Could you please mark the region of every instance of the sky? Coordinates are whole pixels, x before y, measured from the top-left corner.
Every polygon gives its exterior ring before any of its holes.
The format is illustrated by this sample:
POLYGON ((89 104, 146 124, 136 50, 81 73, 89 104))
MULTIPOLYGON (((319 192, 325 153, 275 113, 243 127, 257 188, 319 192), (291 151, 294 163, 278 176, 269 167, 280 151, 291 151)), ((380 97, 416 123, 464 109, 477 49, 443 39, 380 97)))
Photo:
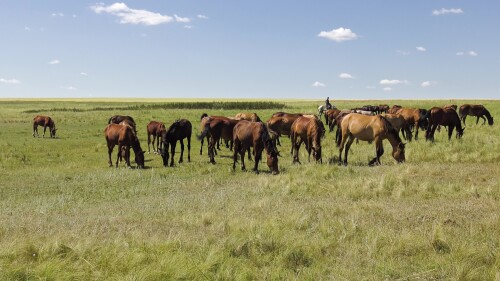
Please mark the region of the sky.
POLYGON ((0 98, 224 98, 329 99, 476 99, 498 99, 500 95, 500 0, 474 1, 416 1, 388 0, 316 1, 278 0, 274 1, 184 0, 105 2, 54 0, 1 0, 0 9, 0 98))

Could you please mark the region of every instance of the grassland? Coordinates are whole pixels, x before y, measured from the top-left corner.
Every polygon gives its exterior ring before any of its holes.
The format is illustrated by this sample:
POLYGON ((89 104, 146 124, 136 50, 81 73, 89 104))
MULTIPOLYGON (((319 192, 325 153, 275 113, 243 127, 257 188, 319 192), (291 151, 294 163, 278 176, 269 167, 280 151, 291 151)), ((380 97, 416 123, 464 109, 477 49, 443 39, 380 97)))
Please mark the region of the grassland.
MULTIPOLYGON (((329 132, 323 142, 323 164, 307 163, 305 151, 301 151, 302 165, 292 165, 289 140, 282 141, 280 165, 281 174, 277 176, 232 170, 231 152, 223 147, 216 159, 217 165, 209 165, 206 150, 199 156, 200 144, 193 135, 191 162, 163 168, 161 156, 146 154, 146 169, 109 168, 103 130, 110 115, 129 114, 136 120, 143 149, 147 149, 145 126, 151 120, 161 120, 168 124, 179 118, 189 118, 197 130, 200 113, 229 116, 243 110, 226 105, 217 108, 171 108, 151 105, 178 101, 180 107, 182 100, 60 100, 0 100, 0 280, 339 280, 500 280, 500 131, 497 126, 477 126, 469 118, 463 139, 448 141, 445 132, 437 133, 435 143, 425 142, 422 138, 407 145, 406 163, 398 165, 390 155, 390 145, 386 143, 382 166, 368 167, 367 163, 375 154, 374 144, 361 143, 353 145, 347 168, 334 164, 338 151, 329 132), (58 138, 32 138, 31 120, 35 114, 50 114, 56 121, 58 138)), ((312 101, 276 101, 276 108, 254 109, 265 120, 275 111, 314 112, 319 103, 312 101)), ((391 101, 387 103, 426 108, 437 105, 466 102, 444 100, 440 101, 391 101)), ((497 120, 500 115, 500 101, 466 101, 484 104, 497 120)), ((346 108, 385 101, 333 101, 337 107, 346 108)))

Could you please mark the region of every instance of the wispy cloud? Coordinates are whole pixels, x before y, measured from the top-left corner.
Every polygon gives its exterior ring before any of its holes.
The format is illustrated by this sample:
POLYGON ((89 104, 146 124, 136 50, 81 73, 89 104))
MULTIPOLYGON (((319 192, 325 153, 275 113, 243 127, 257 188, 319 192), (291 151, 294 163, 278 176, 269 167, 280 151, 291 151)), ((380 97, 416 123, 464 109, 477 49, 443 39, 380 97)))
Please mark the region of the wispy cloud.
POLYGON ((175 21, 177 22, 188 23, 192 21, 189 18, 185 17, 179 17, 178 15, 174 14, 175 21))
POLYGON ((476 52, 472 50, 467 52, 461 51, 456 52, 457 57, 458 56, 462 56, 466 55, 471 56, 476 56, 480 55, 476 52))
POLYGON ((72 86, 64 86, 60 88, 70 91, 75 91, 78 89, 72 86))
POLYGON ((436 85, 438 83, 434 81, 425 81, 421 83, 421 87, 424 88, 436 85))
POLYGON ((52 13, 51 16, 54 17, 64 17, 64 14, 60 12, 58 13, 52 13))
POLYGON ((9 84, 20 84, 21 82, 19 80, 15 79, 8 79, 0 78, 0 83, 9 84))
POLYGON ((410 83, 406 80, 394 80, 384 79, 379 82, 382 85, 394 85, 403 84, 407 84, 410 83))
POLYGON ((453 8, 449 9, 443 8, 439 10, 434 10, 433 9, 432 14, 437 16, 439 15, 454 14, 460 14, 464 13, 462 9, 460 8, 453 8))
POLYGON ((54 65, 62 63, 57 59, 55 59, 47 63, 53 65, 54 65))
POLYGON ((392 88, 390 87, 385 87, 384 86, 383 91, 392 91, 392 88))
POLYGON ((427 49, 425 47, 419 46, 415 48, 417 49, 417 50, 421 52, 425 52, 427 49))
POLYGON ((338 42, 353 40, 358 38, 357 34, 351 31, 351 29, 348 29, 341 27, 340 28, 331 30, 332 31, 321 31, 318 35, 318 37, 320 37, 324 38, 338 42))
POLYGON ((325 84, 318 81, 316 81, 311 85, 314 87, 318 87, 316 88, 321 87, 326 87, 326 86, 325 84))
POLYGON ((203 19, 207 19, 209 18, 205 15, 200 14, 196 16, 198 17, 196 18, 203 19))
POLYGON ((84 76, 88 76, 88 73, 84 72, 80 72, 80 75, 84 76))
POLYGON ((351 74, 347 73, 340 73, 339 76, 339 78, 344 79, 352 79, 354 78, 351 74))
MULTIPOLYGON (((125 24, 141 24, 149 26, 156 25, 173 22, 174 21, 174 17, 153 12, 145 10, 133 9, 129 8, 125 3, 118 3, 118 2, 108 6, 105 6, 101 3, 91 6, 91 9, 96 13, 106 13, 111 14, 120 18, 120 23, 125 24)), ((185 20, 185 18, 177 17, 182 20, 185 20)))

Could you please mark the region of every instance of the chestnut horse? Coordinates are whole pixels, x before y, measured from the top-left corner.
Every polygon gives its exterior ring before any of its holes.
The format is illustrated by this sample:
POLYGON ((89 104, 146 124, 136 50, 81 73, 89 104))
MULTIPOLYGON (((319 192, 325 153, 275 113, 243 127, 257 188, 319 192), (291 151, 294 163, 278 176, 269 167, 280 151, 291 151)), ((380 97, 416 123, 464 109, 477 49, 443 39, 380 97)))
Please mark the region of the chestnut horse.
POLYGON ((321 138, 324 134, 325 129, 322 123, 318 118, 314 117, 307 117, 303 116, 296 119, 293 123, 291 129, 291 137, 293 156, 293 163, 300 163, 298 153, 302 142, 304 142, 308 153, 308 159, 310 162, 310 156, 312 151, 314 157, 316 161, 322 163, 321 146, 321 138))
POLYGON ((340 113, 340 110, 336 109, 325 110, 325 121, 327 126, 328 124, 329 128, 329 132, 332 132, 336 124, 335 120, 336 116, 340 113))
POLYGON ((450 141, 454 129, 456 128, 457 134, 457 138, 461 138, 463 135, 464 128, 462 128, 460 119, 456 111, 452 108, 433 107, 429 111, 429 122, 426 133, 426 140, 434 141, 434 134, 436 129, 439 125, 448 127, 448 138, 450 141))
POLYGON ((355 139, 369 142, 374 141, 376 149, 376 157, 369 162, 369 165, 380 164, 380 157, 384 154, 383 141, 384 139, 388 139, 393 149, 392 155, 395 160, 400 163, 405 161, 405 146, 398 134, 389 121, 384 117, 380 115, 374 116, 369 116, 358 114, 349 114, 343 118, 341 125, 342 129, 342 139, 339 151, 339 163, 342 164, 347 165, 348 152, 351 145, 355 139), (342 163, 342 152, 345 146, 345 157, 342 163))
POLYGON ((277 144, 281 146, 281 144, 278 138, 282 135, 290 136, 291 131, 291 127, 294 121, 298 118, 302 116, 302 114, 293 114, 282 112, 276 112, 278 113, 274 113, 272 117, 267 121, 267 124, 268 128, 277 133, 277 137, 276 140, 277 144))
POLYGON ((150 153, 150 143, 152 143, 154 153, 158 153, 160 150, 163 142, 159 142, 162 137, 162 132, 167 130, 166 129, 164 123, 157 121, 150 121, 147 125, 148 148, 148 153, 150 153), (155 140, 156 142, 156 151, 155 148, 155 140), (151 135, 152 137, 152 142, 151 139, 151 135))
POLYGON ((105 138, 107 142, 109 159, 109 166, 112 167, 112 163, 111 156, 114 146, 118 144, 118 152, 116 164, 116 167, 118 167, 118 162, 123 155, 125 159, 127 167, 131 168, 130 161, 130 146, 134 150, 135 156, 135 161, 139 168, 144 168, 144 152, 141 147, 138 139, 132 127, 127 125, 121 125, 112 123, 107 125, 104 131, 105 135, 105 138))
MULTIPOLYGON (((396 111, 396 113, 400 115, 405 119, 405 123, 402 129, 403 129, 406 134, 406 135, 402 134, 407 140, 411 142, 412 138, 412 133, 411 129, 414 128, 415 130, 415 140, 419 139, 418 138, 419 124, 424 117, 422 115, 420 110, 415 108, 402 108, 396 111)), ((394 112, 389 112, 392 113, 394 112)))
POLYGON ((465 104, 460 107, 459 112, 460 118, 464 124, 465 126, 465 122, 467 115, 473 116, 477 116, 476 125, 477 125, 479 121, 479 117, 480 118, 484 120, 483 125, 486 123, 485 115, 486 117, 490 126, 494 124, 494 122, 493 118, 488 110, 482 105, 475 105, 465 104))
POLYGON ((233 133, 234 148, 233 161, 233 171, 236 167, 237 157, 239 152, 241 158, 242 166, 242 170, 246 170, 244 160, 246 152, 250 153, 250 147, 253 147, 254 161, 254 166, 253 171, 258 173, 258 165, 262 157, 262 152, 265 148, 267 156, 267 164, 273 175, 279 174, 278 163, 278 152, 272 141, 267 128, 262 122, 254 122, 242 120, 234 126, 233 133))
MULTIPOLYGON (((221 138, 222 139, 228 141, 233 141, 233 127, 241 120, 230 119, 226 117, 216 116, 212 116, 208 117, 203 117, 201 123, 202 134, 196 138, 201 141, 205 138, 209 137, 208 149, 208 153, 211 164, 215 164, 215 147, 221 138)), ((232 144, 231 147, 232 150, 232 144)))
POLYGON ((260 122, 261 120, 257 114, 255 113, 238 113, 234 118, 234 119, 239 120, 245 120, 255 122, 260 122))
POLYGON ((189 120, 184 119, 180 119, 175 121, 166 131, 162 131, 162 137, 163 149, 161 150, 161 154, 163 161, 164 166, 168 166, 169 151, 168 151, 170 144, 171 148, 171 157, 170 166, 174 166, 174 161, 175 149, 177 141, 180 141, 181 147, 181 153, 179 163, 183 163, 184 143, 183 139, 187 138, 188 156, 188 162, 190 162, 191 134, 192 136, 192 125, 189 120))
POLYGON ((42 137, 44 138, 47 127, 49 128, 50 135, 51 139, 56 137, 56 128, 55 123, 51 117, 47 116, 44 116, 38 115, 33 118, 33 137, 39 137, 38 130, 38 126, 43 126, 44 129, 42 137))

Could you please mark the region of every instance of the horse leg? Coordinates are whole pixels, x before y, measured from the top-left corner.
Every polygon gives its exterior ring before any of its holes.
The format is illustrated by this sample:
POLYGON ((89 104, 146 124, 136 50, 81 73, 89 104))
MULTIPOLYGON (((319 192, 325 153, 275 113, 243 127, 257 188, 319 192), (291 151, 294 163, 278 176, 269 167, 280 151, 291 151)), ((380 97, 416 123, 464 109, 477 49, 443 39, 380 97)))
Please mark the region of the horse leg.
POLYGON ((384 152, 384 150, 382 140, 381 140, 377 138, 375 142, 376 153, 376 157, 372 159, 369 163, 370 166, 373 166, 374 164, 378 165, 382 164, 380 162, 380 158, 384 152))
POLYGON ((122 147, 123 147, 122 145, 118 145, 118 150, 116 164, 115 163, 117 169, 118 167, 119 160, 121 155, 120 155, 122 151, 122 147))
POLYGON ((477 126, 479 121, 479 116, 477 116, 476 123, 477 126))
POLYGON ((35 132, 37 137, 40 136, 38 134, 37 126, 38 128, 38 126, 35 122, 33 125, 33 137, 35 137, 35 132))
MULTIPOLYGON (((250 155, 252 155, 251 151, 251 147, 248 147, 247 150, 248 160, 251 161, 252 161, 252 156, 250 155)), ((255 153, 255 148, 254 151, 255 153)))
POLYGON ((483 119, 483 124, 481 125, 485 125, 486 121, 486 118, 483 116, 478 116, 483 119))
POLYGON ((180 140, 181 148, 181 153, 179 161, 179 163, 183 163, 183 159, 184 147, 184 143, 182 139, 180 140))
MULTIPOLYGON (((148 133, 148 137, 147 135, 148 139, 148 155, 150 152, 150 148, 151 136, 149 132, 148 133)), ((154 147, 153 145, 153 149, 154 151, 154 147)))
POLYGON ((451 140, 451 138, 453 131, 454 126, 450 126, 452 125, 448 126, 448 139, 451 140))
MULTIPOLYGON (((42 137, 44 138, 47 126, 45 125, 44 124, 44 129, 42 137)), ((477 125, 477 122, 476 123, 477 125)))
POLYGON ((263 147, 262 147, 259 145, 255 145, 254 150, 254 158, 255 158, 253 171, 258 174, 258 164, 260 160, 261 160, 263 147))
POLYGON ((216 163, 214 157, 215 157, 216 145, 218 140, 216 140, 212 137, 210 138, 209 147, 209 153, 210 163, 214 164, 216 163))
POLYGON ((292 144, 293 150, 293 163, 301 164, 301 162, 299 160, 299 153, 300 147, 302 143, 302 140, 300 139, 298 140, 294 140, 292 144))
POLYGON ((345 148, 344 165, 348 166, 347 165, 348 161, 348 152, 350 148, 350 147, 354 141, 355 138, 351 135, 349 135, 349 138, 346 144, 345 143, 345 148))
POLYGON ((108 144, 108 150, 109 162, 108 160, 109 167, 112 167, 113 166, 112 163, 111 155, 114 147, 114 145, 112 145, 108 144))
MULTIPOLYGON (((245 156, 245 152, 249 149, 247 148, 243 148, 240 143, 240 146, 239 151, 242 164, 241 170, 244 171, 246 171, 246 167, 244 162, 245 156)), ((248 153, 250 153, 249 151, 248 153)))
POLYGON ((188 155, 188 162, 192 162, 190 161, 190 157, 191 141, 191 136, 189 135, 187 139, 188 155))
POLYGON ((235 170, 236 166, 237 158, 240 147, 240 143, 239 140, 237 140, 234 142, 233 159, 233 170, 235 170))
POLYGON ((307 139, 308 146, 307 144, 308 160, 309 163, 310 161, 310 157, 312 149, 312 140, 309 136, 307 139))
POLYGON ((128 168, 132 168, 130 162, 130 148, 129 146, 125 146, 125 160, 128 168))
POLYGON ((434 142, 434 136, 436 129, 438 126, 439 125, 434 125, 436 124, 432 125, 430 137, 431 141, 434 142))
MULTIPOLYGON (((204 138, 201 138, 200 143, 201 141, 200 150, 200 155, 202 155, 202 150, 204 142, 204 138)), ((208 142, 208 137, 207 139, 207 144, 208 142)))
POLYGON ((418 133, 419 129, 418 122, 415 122, 415 139, 414 137, 415 141, 418 139, 418 133))
POLYGON ((407 139, 410 143, 412 140, 412 133, 410 127, 411 126, 407 126, 405 127, 407 139))
POLYGON ((174 165, 174 161, 175 149, 177 141, 173 141, 171 144, 171 156, 170 167, 173 167, 174 165))

